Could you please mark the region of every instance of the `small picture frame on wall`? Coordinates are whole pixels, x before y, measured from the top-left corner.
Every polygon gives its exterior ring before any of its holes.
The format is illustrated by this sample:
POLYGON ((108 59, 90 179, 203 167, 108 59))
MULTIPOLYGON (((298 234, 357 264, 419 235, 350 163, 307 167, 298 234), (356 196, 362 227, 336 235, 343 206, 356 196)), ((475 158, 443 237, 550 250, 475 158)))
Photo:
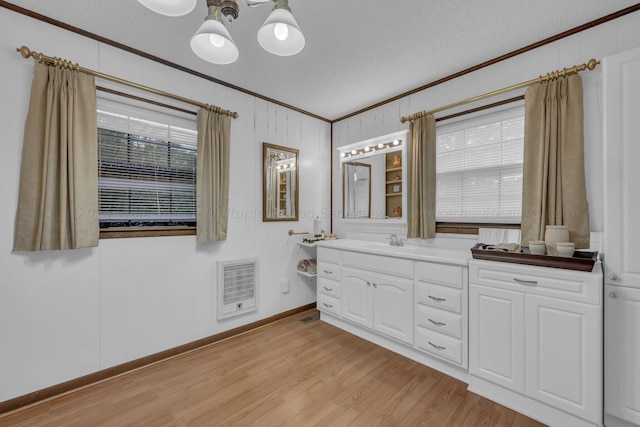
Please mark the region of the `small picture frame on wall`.
POLYGON ((392 190, 393 193, 396 193, 401 191, 401 186, 399 185, 393 185, 392 190))

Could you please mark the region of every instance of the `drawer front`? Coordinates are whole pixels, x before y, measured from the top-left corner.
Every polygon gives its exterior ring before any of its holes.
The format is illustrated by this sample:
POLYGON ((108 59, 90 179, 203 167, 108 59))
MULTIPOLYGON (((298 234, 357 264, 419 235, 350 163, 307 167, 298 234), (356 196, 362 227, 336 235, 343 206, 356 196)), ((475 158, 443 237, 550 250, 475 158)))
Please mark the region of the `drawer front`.
POLYGON ((469 282, 476 284, 509 290, 521 291, 526 293, 552 297, 580 302, 600 305, 602 292, 602 276, 600 263, 596 263, 592 272, 583 272, 546 267, 530 266, 522 266, 499 262, 472 260, 469 264, 469 282))
POLYGON ((438 332, 460 339, 462 338, 462 315, 453 313, 447 311, 441 310, 420 304, 416 304, 415 317, 415 325, 438 332))
POLYGON ((341 280, 340 279, 340 266, 336 264, 324 262, 325 261, 319 261, 317 267, 319 277, 322 277, 337 281, 341 280))
POLYGON ((336 298, 323 294, 318 294, 317 307, 319 310, 339 316, 340 314, 340 300, 336 298))
POLYGON ((322 261, 331 263, 340 264, 340 250, 322 247, 317 247, 317 257, 318 261, 322 261))
POLYGON ((427 283, 418 282, 416 288, 416 302, 421 304, 446 310, 461 314, 462 314, 462 291, 459 290, 427 283))
POLYGON ((317 287, 319 293, 331 296, 335 298, 340 298, 340 289, 341 283, 337 281, 328 279, 324 277, 319 277, 318 280, 318 289, 317 287))
POLYGON ((344 251, 343 256, 342 264, 346 266, 350 266, 369 271, 400 277, 413 278, 414 263, 412 260, 376 255, 367 254, 358 252, 344 251))
POLYGON ((461 341, 433 331, 420 327, 416 327, 415 344, 418 349, 425 352, 436 355, 460 365, 462 364, 462 343, 461 341))
POLYGON ((449 265, 425 262, 416 262, 415 267, 415 276, 416 280, 428 283, 432 283, 459 289, 463 289, 464 271, 462 267, 449 265))

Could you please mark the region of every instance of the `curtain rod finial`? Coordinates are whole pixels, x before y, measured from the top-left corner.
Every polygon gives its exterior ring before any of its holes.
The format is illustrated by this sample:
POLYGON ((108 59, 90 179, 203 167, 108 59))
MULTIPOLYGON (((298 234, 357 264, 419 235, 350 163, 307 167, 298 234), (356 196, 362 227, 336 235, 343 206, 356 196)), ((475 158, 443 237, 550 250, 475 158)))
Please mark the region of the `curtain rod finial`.
POLYGON ((32 54, 31 50, 27 47, 23 45, 19 48, 16 48, 16 51, 20 53, 23 58, 29 58, 32 54))
POLYGON ((594 70, 596 67, 600 62, 593 58, 589 60, 587 64, 587 68, 590 70, 594 70))

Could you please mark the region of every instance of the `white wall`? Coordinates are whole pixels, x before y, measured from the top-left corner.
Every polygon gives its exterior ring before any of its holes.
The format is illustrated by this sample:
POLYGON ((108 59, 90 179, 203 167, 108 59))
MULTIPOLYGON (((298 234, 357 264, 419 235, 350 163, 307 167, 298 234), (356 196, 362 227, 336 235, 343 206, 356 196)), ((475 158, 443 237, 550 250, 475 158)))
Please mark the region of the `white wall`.
POLYGON ((326 123, 150 61, 7 10, 0 7, 0 114, 3 132, 0 174, 0 192, 3 202, 0 208, 0 401, 4 401, 39 389, 271 316, 315 301, 315 286, 301 280, 295 272, 297 259, 308 257, 286 233, 290 229, 312 231, 314 217, 326 215, 329 199, 330 125, 326 123), (61 252, 11 253, 24 122, 27 113, 33 61, 24 59, 14 50, 23 44, 38 52, 71 60, 83 66, 238 112, 241 118, 232 121, 231 140, 231 163, 228 241, 208 247, 196 247, 195 236, 102 240, 98 248, 61 252), (263 141, 300 149, 300 222, 266 223, 261 222, 262 196, 261 162, 263 141), (216 261, 250 257, 259 258, 259 311, 222 322, 216 321, 216 261), (280 280, 290 280, 290 292, 284 295, 280 290, 280 280))
MULTIPOLYGON (((466 75, 336 123, 333 128, 334 163, 333 184, 333 210, 340 210, 341 202, 339 166, 340 160, 335 148, 408 128, 409 123, 401 124, 398 118, 424 110, 428 110, 525 81, 558 69, 587 62, 591 58, 601 59, 606 56, 627 50, 640 45, 640 11, 620 18, 466 75)), ((585 139, 585 155, 587 186, 591 230, 597 233, 603 231, 603 218, 602 111, 602 91, 601 66, 592 71, 583 71, 585 139)), ((406 223, 401 224, 393 220, 369 226, 362 223, 334 217, 334 232, 344 236, 358 238, 381 239, 389 233, 406 234, 406 223), (380 233, 376 237, 371 233, 380 233)), ((472 247, 473 243, 469 238, 446 239, 441 236, 436 238, 438 243, 464 248, 472 247)), ((472 104, 438 114, 443 115, 471 108, 479 104, 472 104)), ((505 99, 516 96, 516 91, 501 97, 505 99)), ((492 102, 501 98, 494 98, 483 103, 492 102)))

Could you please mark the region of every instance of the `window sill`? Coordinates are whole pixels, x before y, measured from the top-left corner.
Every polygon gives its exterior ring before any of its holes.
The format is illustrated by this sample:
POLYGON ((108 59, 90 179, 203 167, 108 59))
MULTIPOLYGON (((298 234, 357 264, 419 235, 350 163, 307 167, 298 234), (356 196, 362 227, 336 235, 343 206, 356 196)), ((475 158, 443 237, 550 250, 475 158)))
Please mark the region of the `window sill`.
POLYGON ((478 235, 478 228, 507 228, 520 229, 521 225, 519 224, 486 223, 459 223, 437 222, 436 225, 436 233, 451 234, 463 234, 478 235))
POLYGON ((101 239, 133 238, 144 237, 156 237, 179 236, 185 236, 196 235, 196 226, 173 226, 171 227, 116 227, 105 229, 101 229, 99 237, 101 239))

